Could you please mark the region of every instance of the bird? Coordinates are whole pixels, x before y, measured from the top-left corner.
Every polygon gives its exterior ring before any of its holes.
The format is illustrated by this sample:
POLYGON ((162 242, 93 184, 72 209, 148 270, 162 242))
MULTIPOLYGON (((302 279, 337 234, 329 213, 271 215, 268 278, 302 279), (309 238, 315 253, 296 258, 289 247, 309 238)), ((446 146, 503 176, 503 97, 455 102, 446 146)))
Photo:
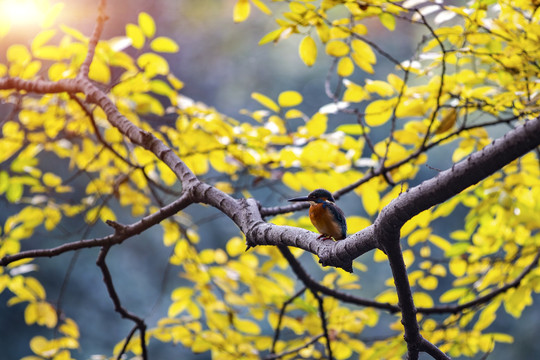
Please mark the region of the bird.
POLYGON ((341 209, 335 204, 335 200, 331 193, 324 189, 316 189, 307 196, 293 198, 287 200, 291 202, 310 202, 309 214, 310 220, 320 234, 319 238, 341 240, 347 237, 347 227, 345 215, 341 209))

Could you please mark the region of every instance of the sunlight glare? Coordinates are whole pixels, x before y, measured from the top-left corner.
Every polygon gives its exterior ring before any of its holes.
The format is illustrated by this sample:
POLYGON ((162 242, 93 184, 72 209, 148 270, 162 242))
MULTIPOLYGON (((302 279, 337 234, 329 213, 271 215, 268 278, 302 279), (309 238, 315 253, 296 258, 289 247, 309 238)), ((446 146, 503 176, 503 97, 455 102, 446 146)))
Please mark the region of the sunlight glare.
POLYGON ((35 0, 0 0, 0 18, 8 20, 13 25, 24 25, 40 23, 43 19, 44 13, 38 4, 35 0))

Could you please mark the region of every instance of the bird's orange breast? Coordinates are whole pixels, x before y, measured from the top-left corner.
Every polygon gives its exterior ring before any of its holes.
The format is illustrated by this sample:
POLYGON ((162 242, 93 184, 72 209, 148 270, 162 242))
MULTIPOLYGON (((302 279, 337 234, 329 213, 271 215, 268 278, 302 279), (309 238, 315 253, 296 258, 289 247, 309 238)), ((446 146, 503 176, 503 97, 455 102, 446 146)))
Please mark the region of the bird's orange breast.
POLYGON ((310 206, 309 213, 310 219, 313 224, 318 231, 323 235, 330 236, 337 240, 343 239, 342 230, 341 224, 334 220, 332 213, 329 209, 324 207, 322 203, 318 203, 310 206))

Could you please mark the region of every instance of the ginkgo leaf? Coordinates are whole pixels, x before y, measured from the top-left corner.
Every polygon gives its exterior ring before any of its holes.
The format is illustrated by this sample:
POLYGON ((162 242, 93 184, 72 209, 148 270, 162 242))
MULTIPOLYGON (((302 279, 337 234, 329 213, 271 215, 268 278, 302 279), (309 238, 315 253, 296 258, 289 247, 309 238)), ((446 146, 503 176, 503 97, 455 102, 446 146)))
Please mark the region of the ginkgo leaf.
POLYGON ((245 21, 249 16, 250 12, 250 5, 249 0, 237 0, 237 1, 234 6, 233 13, 233 19, 236 23, 245 21))
POLYGON ((300 57, 305 64, 310 67, 316 62, 317 56, 317 47, 315 42, 311 36, 308 35, 301 40, 299 47, 299 53, 300 57))

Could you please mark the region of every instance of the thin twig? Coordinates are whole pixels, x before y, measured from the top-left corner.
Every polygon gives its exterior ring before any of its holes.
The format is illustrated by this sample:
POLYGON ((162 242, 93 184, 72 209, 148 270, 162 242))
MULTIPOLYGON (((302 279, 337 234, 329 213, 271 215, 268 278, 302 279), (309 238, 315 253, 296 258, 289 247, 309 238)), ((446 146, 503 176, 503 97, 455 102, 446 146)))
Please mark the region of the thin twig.
MULTIPOLYGON (((123 317, 135 322, 136 326, 140 334, 142 354, 143 360, 147 360, 148 358, 145 336, 146 330, 146 325, 143 319, 125 309, 122 305, 114 286, 110 272, 106 264, 105 259, 110 249, 110 245, 102 247, 97 259, 96 264, 101 270, 103 275, 103 279, 110 297, 113 302, 116 313, 117 312, 123 317)), ((117 360, 121 358, 126 347, 125 344, 123 350, 117 355, 117 360)), ((130 339, 126 339, 126 344, 130 339)), ((133 335, 134 331, 129 334, 133 335)))
POLYGON ((278 323, 277 323, 272 344, 270 351, 271 355, 275 353, 275 347, 277 342, 279 338, 281 327, 282 320, 285 313, 286 307, 305 292, 306 288, 307 287, 304 287, 300 290, 289 299, 285 302, 283 304, 280 310, 279 316, 278 319, 278 323))
POLYGON ((328 357, 329 360, 333 360, 333 357, 331 347, 331 343, 330 336, 328 330, 328 325, 326 319, 326 315, 324 309, 323 298, 315 291, 311 290, 312 293, 316 299, 318 303, 319 312, 319 316, 321 320, 321 326, 323 330, 323 333, 326 340, 327 349, 328 357))

